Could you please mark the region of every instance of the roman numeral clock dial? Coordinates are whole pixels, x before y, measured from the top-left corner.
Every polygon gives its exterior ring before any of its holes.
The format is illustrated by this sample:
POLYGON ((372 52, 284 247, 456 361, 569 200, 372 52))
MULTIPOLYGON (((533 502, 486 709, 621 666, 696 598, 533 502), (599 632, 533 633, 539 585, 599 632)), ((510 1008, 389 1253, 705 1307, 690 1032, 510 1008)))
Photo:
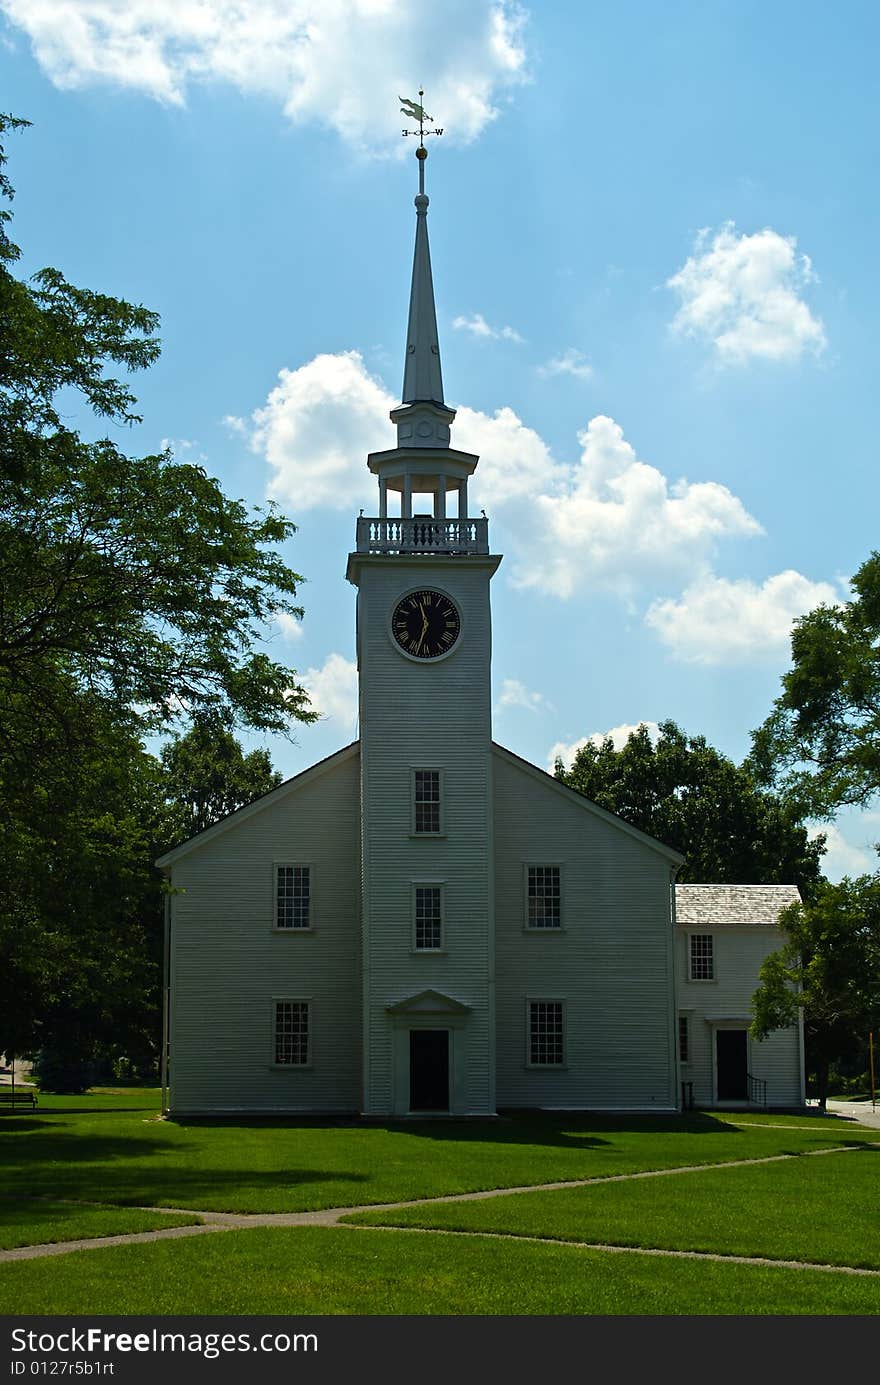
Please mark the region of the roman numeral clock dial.
POLYGON ((405 654, 417 659, 436 659, 450 652, 458 640, 461 629, 461 616, 455 604, 446 594, 429 589, 422 589, 410 593, 399 600, 392 613, 391 630, 394 641, 405 654))

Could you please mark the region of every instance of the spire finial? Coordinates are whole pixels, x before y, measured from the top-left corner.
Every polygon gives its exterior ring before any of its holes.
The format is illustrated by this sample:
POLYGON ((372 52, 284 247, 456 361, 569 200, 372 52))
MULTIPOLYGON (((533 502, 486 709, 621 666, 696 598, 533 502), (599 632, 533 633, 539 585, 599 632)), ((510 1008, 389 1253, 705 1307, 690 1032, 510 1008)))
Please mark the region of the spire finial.
POLYGON ((425 131, 424 126, 425 121, 434 123, 433 118, 428 115, 421 103, 425 91, 420 87, 418 103, 407 98, 399 97, 401 104, 401 112, 419 123, 419 131, 405 129, 401 132, 404 137, 419 135, 419 144, 416 150, 416 156, 419 162, 419 196, 424 198, 424 166, 428 151, 424 145, 424 135, 440 135, 444 133, 442 128, 425 131))

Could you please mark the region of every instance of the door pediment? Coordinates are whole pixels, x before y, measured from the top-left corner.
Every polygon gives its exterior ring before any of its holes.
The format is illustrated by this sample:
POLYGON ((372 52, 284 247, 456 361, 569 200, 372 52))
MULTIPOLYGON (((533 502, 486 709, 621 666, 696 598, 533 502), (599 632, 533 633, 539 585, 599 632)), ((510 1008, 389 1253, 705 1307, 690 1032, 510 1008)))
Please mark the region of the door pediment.
POLYGON ((460 1016, 470 1013, 471 1007, 465 1005, 451 997, 430 988, 386 1007, 388 1014, 399 1016, 434 1015, 460 1016))

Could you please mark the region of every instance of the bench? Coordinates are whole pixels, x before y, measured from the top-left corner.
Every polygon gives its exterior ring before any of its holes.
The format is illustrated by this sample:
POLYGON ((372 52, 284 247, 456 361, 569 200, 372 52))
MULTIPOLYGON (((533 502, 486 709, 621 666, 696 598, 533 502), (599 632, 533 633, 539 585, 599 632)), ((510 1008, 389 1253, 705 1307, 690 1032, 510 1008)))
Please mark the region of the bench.
POLYGON ((33 1109, 37 1107, 37 1097, 34 1090, 5 1090, 0 1087, 0 1105, 15 1107, 20 1106, 28 1106, 33 1109))

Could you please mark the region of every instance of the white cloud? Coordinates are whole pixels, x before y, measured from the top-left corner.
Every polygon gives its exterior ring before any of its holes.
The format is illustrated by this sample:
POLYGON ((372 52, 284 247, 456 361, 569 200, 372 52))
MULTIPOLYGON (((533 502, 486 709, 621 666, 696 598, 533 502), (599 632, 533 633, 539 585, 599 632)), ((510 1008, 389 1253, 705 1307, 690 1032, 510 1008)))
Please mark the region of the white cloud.
POLYGON ((663 642, 682 660, 702 664, 735 664, 775 658, 785 654, 793 620, 822 603, 833 604, 841 598, 835 588, 827 583, 811 581, 796 571, 787 570, 770 577, 760 586, 747 579, 729 580, 706 573, 686 589, 680 598, 654 601, 644 619, 663 642))
POLYGON ((502 681, 501 691, 494 709, 496 715, 511 707, 518 707, 533 711, 537 711, 542 708, 553 710, 552 705, 542 693, 529 690, 521 681, 513 679, 506 679, 502 681))
POLYGON ((524 339, 517 331, 508 325, 498 328, 494 327, 487 323, 481 313, 474 313, 471 317, 459 316, 453 319, 452 325, 454 329, 465 330, 478 338, 492 340, 506 339, 517 343, 522 343, 524 339))
POLYGON ((169 0, 0 0, 0 10, 29 36, 37 61, 56 86, 69 89, 107 83, 137 89, 163 102, 182 106, 193 83, 217 81, 276 100, 293 123, 314 123, 330 127, 353 145, 395 153, 412 142, 401 140, 400 96, 418 99, 411 74, 431 74, 425 105, 450 138, 469 142, 498 114, 499 106, 514 86, 526 80, 525 13, 514 0, 447 0, 443 7, 407 6, 395 0, 169 0))
POLYGON ((558 467, 544 478, 556 492, 536 494, 529 516, 528 560, 519 564, 517 579, 520 584, 568 598, 586 583, 606 585, 627 596, 645 582, 691 575, 702 570, 722 538, 760 534, 762 528, 727 487, 714 482, 690 483, 683 479, 671 485, 659 470, 639 460, 619 425, 610 417, 598 415, 579 436, 583 454, 577 467, 558 467))
POLYGON ((623 724, 604 732, 595 732, 569 743, 556 742, 548 753, 547 761, 548 767, 552 772, 557 759, 561 759, 566 769, 570 769, 577 752, 590 742, 598 748, 610 738, 616 750, 621 750, 631 735, 639 730, 640 726, 645 726, 653 744, 657 744, 660 734, 658 723, 651 721, 644 721, 637 724, 623 724))
POLYGON ((822 872, 831 879, 838 882, 844 875, 855 877, 865 874, 873 874, 877 868, 877 856, 846 839, 839 827, 833 824, 820 824, 807 828, 808 836, 813 839, 820 835, 826 835, 826 851, 822 859, 822 872))
POLYGON ((357 665, 337 653, 331 653, 320 668, 309 667, 301 676, 301 682, 309 694, 312 707, 323 719, 336 722, 346 732, 353 733, 357 723, 358 703, 357 665))
POLYGON ((293 515, 320 505, 343 510, 376 498, 376 483, 366 468, 365 452, 394 446, 394 435, 388 415, 396 402, 380 382, 367 372, 358 351, 319 355, 297 370, 281 369, 277 386, 270 392, 265 405, 253 414, 250 441, 252 448, 263 455, 274 472, 269 488, 271 496, 286 506, 293 515))
POLYGON ((302 620, 284 611, 278 611, 274 617, 274 621, 280 636, 284 641, 295 642, 302 638, 303 632, 302 620))
POLYGON ((727 222, 714 234, 705 229, 698 234, 694 253, 666 285, 678 293, 682 304, 671 325, 676 332, 711 341, 721 363, 738 364, 752 359, 793 361, 809 350, 818 356, 827 344, 823 324, 811 312, 799 294, 815 277, 809 257, 796 254, 796 237, 781 235, 768 227, 752 235, 737 235, 733 222, 727 222))
POLYGON ((593 369, 585 356, 577 348, 570 347, 560 354, 554 357, 538 368, 540 374, 546 376, 565 374, 584 380, 592 379, 594 373, 593 369))
MULTIPOLYGON (((515 582, 566 598, 589 582, 631 598, 643 584, 692 580, 703 572, 722 539, 760 534, 762 528, 727 488, 715 482, 670 484, 661 472, 640 460, 615 420, 596 416, 579 436, 582 452, 578 465, 558 463, 541 437, 506 406, 491 415, 462 406, 454 424, 453 446, 481 457, 472 484, 471 505, 503 513, 515 582)), ((349 510, 361 505, 374 514, 378 489, 365 464, 366 453, 395 445, 388 412, 397 402, 380 380, 369 374, 358 351, 321 355, 295 370, 284 369, 267 400, 245 427, 253 449, 265 457, 273 471, 269 492, 295 518, 308 509, 320 506, 349 510)))

